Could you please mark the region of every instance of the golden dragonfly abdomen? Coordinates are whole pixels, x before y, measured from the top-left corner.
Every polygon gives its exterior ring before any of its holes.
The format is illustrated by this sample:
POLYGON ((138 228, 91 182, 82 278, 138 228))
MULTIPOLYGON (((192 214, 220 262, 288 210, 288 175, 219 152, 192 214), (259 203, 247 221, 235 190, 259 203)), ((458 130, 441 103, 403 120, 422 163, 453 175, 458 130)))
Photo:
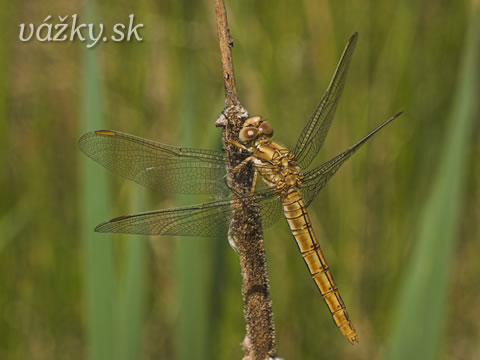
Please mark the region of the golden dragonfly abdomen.
POLYGON ((283 210, 290 229, 295 239, 301 254, 315 283, 330 311, 336 325, 351 343, 358 342, 357 334, 351 322, 344 303, 339 292, 314 232, 307 212, 305 203, 298 191, 292 189, 282 200, 283 210))

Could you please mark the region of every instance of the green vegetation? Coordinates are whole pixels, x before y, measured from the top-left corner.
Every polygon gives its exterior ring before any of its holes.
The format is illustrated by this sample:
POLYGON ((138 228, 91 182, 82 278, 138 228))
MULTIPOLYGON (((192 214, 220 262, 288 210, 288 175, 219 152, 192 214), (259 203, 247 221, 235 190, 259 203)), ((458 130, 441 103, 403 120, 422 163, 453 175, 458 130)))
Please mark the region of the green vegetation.
MULTIPOLYGON (((152 193, 113 175, 80 153, 75 144, 84 132, 106 127, 170 144, 219 149, 221 132, 213 124, 223 107, 223 86, 212 1, 139 1, 134 3, 86 1, 84 9, 64 2, 2 2, 0 56, 0 182, 0 358, 8 360, 39 359, 240 359, 244 333, 238 260, 225 239, 151 238, 93 233, 94 225, 113 217, 134 212, 196 203, 203 199, 173 196, 161 190, 152 193), (143 24, 143 42, 101 43, 89 50, 83 42, 21 42, 18 37, 19 23, 40 24, 49 13, 57 24, 59 16, 78 14, 81 22, 103 23, 107 29, 120 22, 128 24, 128 15, 134 12, 136 21, 143 24)), ((480 3, 413 1, 330 2, 307 0, 303 2, 226 1, 234 45, 234 60, 240 99, 252 114, 261 114, 275 127, 275 140, 291 148, 327 85, 343 47, 353 31, 360 34, 344 93, 325 145, 315 164, 333 157, 399 110, 406 111, 347 162, 309 207, 316 231, 359 336, 360 344, 351 347, 336 328, 310 278, 284 220, 264 232, 279 352, 286 359, 474 359, 477 353, 480 315, 478 308, 480 233, 480 179, 478 129, 480 3)))
MULTIPOLYGON (((443 348, 439 347, 446 322, 447 302, 449 284, 453 277, 451 271, 455 266, 455 248, 462 209, 467 160, 476 118, 477 102, 479 91, 478 87, 480 52, 480 11, 474 12, 465 44, 462 63, 450 113, 444 149, 440 152, 441 157, 438 163, 439 169, 434 175, 431 191, 420 218, 417 240, 408 267, 411 271, 405 277, 405 284, 398 302, 398 312, 395 319, 391 350, 391 359, 437 359, 443 348)), ((454 293, 449 295, 454 299, 460 295, 454 293)))

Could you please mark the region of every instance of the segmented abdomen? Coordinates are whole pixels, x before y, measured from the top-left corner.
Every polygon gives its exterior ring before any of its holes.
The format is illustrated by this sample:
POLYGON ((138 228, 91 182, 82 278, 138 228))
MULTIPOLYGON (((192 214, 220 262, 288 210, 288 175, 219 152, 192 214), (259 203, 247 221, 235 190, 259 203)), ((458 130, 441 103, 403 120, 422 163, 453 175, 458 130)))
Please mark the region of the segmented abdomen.
POLYGON ((282 201, 283 208, 288 224, 311 275, 330 311, 336 325, 351 343, 358 342, 357 334, 350 320, 344 303, 340 295, 323 254, 318 241, 313 231, 309 217, 307 213, 305 204, 300 194, 296 191, 291 191, 282 201))

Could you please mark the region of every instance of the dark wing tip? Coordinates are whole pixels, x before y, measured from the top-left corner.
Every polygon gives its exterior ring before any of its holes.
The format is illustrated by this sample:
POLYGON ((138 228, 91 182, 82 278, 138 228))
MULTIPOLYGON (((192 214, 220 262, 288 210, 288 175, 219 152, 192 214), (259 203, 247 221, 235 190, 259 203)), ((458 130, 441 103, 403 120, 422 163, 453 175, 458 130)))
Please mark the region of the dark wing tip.
POLYGON ((382 124, 376 129, 373 131, 375 132, 379 130, 391 122, 404 113, 402 110, 391 117, 382 124))
POLYGON ((106 225, 110 222, 106 222, 102 223, 98 225, 94 228, 94 231, 99 233, 103 233, 108 232, 105 229, 105 225, 106 225))
POLYGON ((401 111, 396 114, 385 121, 365 136, 359 141, 348 149, 347 151, 355 151, 357 150, 369 140, 377 133, 382 129, 385 127, 402 114, 403 114, 403 111, 401 111))
POLYGON ((349 40, 350 43, 357 39, 359 35, 358 32, 354 32, 351 36, 349 40))
POLYGON ((110 220, 100 224, 95 227, 94 231, 96 232, 100 232, 104 233, 107 232, 111 232, 110 225, 113 223, 127 219, 133 216, 129 215, 125 215, 127 216, 122 216, 116 217, 110 220))

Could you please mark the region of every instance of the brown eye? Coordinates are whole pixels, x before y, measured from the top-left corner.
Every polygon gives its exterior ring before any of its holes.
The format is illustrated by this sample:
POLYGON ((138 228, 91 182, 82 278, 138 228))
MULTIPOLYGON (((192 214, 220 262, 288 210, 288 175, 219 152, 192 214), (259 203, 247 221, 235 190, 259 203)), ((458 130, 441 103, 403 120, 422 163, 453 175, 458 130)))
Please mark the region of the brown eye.
POLYGON ((273 129, 269 123, 265 121, 259 126, 259 128, 260 132, 270 137, 271 136, 273 135, 273 129))
POLYGON ((255 139, 258 134, 259 130, 258 128, 250 127, 246 127, 241 130, 239 134, 239 138, 242 143, 248 142, 255 139))
POLYGON ((245 121, 243 126, 246 127, 251 126, 258 127, 261 121, 261 117, 259 116, 254 116, 249 118, 245 121))

